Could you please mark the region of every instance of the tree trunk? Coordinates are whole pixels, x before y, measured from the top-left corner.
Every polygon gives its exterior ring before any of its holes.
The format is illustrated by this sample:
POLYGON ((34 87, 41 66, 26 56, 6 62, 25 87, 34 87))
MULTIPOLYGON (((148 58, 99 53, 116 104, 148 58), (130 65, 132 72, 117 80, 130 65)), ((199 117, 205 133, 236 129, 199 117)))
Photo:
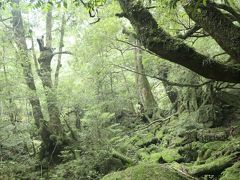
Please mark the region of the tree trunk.
MULTIPOLYGON (((172 104, 172 106, 171 110, 173 110, 175 112, 179 111, 178 110, 178 92, 174 89, 175 88, 164 81, 162 81, 164 88, 169 99, 172 104)), ((169 69, 170 68, 165 66, 167 65, 164 65, 164 69, 161 70, 160 75, 162 77, 165 79, 168 79, 169 69)), ((171 111, 170 113, 172 113, 171 111)))
MULTIPOLYGON (((32 92, 30 94, 29 100, 32 107, 34 117, 36 126, 40 129, 40 134, 43 142, 42 146, 45 147, 50 147, 49 143, 50 144, 52 140, 51 134, 49 130, 48 125, 46 121, 44 121, 43 114, 41 108, 40 102, 36 92, 36 88, 35 83, 33 76, 30 60, 27 52, 27 48, 24 29, 23 24, 22 15, 20 9, 15 8, 12 11, 13 18, 12 20, 14 32, 14 35, 15 41, 18 47, 18 53, 19 61, 20 61, 23 68, 23 74, 25 78, 26 83, 28 87, 32 92)), ((52 156, 54 153, 53 148, 48 148, 48 153, 43 154, 46 156, 44 156, 40 155, 41 160, 42 159, 47 156, 52 156)), ((18 8, 19 8, 19 0, 14 0, 18 8)), ((47 148, 43 148, 41 149, 45 149, 47 148)))
MULTIPOLYGON (((31 65, 27 51, 27 48, 23 23, 21 12, 19 9, 15 8, 12 11, 12 17, 13 15, 12 22, 14 31, 14 35, 15 41, 18 47, 18 57, 23 69, 23 74, 27 85, 31 92, 28 98, 32 107, 35 123, 38 128, 40 128, 42 122, 44 121, 40 103, 39 99, 36 92, 36 88, 33 76, 31 65)), ((20 0, 15 0, 12 2, 15 2, 18 7, 19 1, 20 0)))
POLYGON ((187 2, 182 0, 182 5, 189 17, 204 29, 205 31, 209 33, 212 38, 216 40, 216 41, 222 48, 224 50, 234 59, 240 63, 240 27, 236 25, 234 25, 232 21, 217 8, 216 8, 214 3, 210 3, 209 0, 207 0, 207 2, 205 6, 202 1, 196 0, 192 0, 187 2))
POLYGON ((225 65, 216 61, 209 57, 199 53, 192 48, 185 44, 182 40, 178 39, 172 37, 167 33, 160 27, 158 25, 156 21, 147 9, 143 6, 141 2, 136 0, 118 0, 123 11, 123 13, 117 15, 120 17, 125 17, 129 19, 142 43, 144 47, 151 51, 160 57, 168 60, 174 63, 179 64, 195 72, 204 77, 220 81, 239 83, 240 81, 240 69, 229 65, 225 65))
POLYGON ((44 40, 42 39, 38 39, 38 41, 40 49, 40 57, 38 58, 38 62, 40 66, 39 73, 40 78, 45 92, 46 98, 49 117, 49 123, 48 127, 50 132, 50 139, 48 139, 47 143, 46 141, 42 149, 41 156, 44 157, 48 157, 50 162, 52 159, 54 162, 59 160, 58 159, 57 155, 58 156, 64 145, 64 134, 60 118, 60 112, 58 106, 57 94, 54 87, 53 88, 53 84, 51 76, 51 62, 53 57, 52 44, 52 37, 51 33, 52 27, 52 11, 51 8, 47 14, 46 22, 46 48, 44 45, 44 40))
MULTIPOLYGON (((153 113, 156 112, 156 111, 158 107, 157 102, 156 102, 152 93, 151 88, 149 82, 147 78, 144 74, 145 74, 145 71, 142 62, 142 50, 138 48, 135 48, 135 64, 136 72, 139 72, 135 74, 136 78, 136 83, 139 96, 142 106, 143 104, 144 110, 144 114, 146 114, 148 116, 152 117, 153 113)), ((140 46, 140 43, 137 39, 136 42, 136 46, 140 46)))
POLYGON ((59 75, 60 69, 62 65, 61 62, 62 53, 61 53, 64 46, 63 41, 65 29, 66 21, 65 14, 63 14, 62 17, 61 27, 60 34, 59 50, 60 53, 58 55, 58 61, 55 73, 54 85, 57 90, 58 85, 59 77, 59 75))

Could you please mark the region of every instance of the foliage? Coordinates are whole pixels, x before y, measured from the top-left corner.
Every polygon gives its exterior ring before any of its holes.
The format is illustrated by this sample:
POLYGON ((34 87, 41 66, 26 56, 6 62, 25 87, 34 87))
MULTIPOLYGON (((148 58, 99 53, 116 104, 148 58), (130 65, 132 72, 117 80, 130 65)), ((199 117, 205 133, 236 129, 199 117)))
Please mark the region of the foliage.
MULTIPOLYGON (((54 0, 50 1, 40 0, 21 1, 20 5, 27 45, 27 52, 36 86, 36 93, 27 87, 22 71, 24 67, 20 61, 19 48, 13 40, 14 31, 12 24, 10 9, 16 8, 11 1, 0 1, 0 111, 0 179, 101 179, 129 179, 159 179, 159 177, 167 179, 189 179, 193 176, 197 178, 239 179, 239 137, 240 133, 239 126, 239 84, 210 81, 185 68, 160 58, 143 47, 136 46, 136 37, 135 30, 126 18, 118 18, 115 14, 123 11, 116 1, 96 0, 83 1, 79 0, 54 0), (61 115, 61 124, 51 124, 49 120, 49 106, 52 102, 45 98, 49 91, 44 91, 34 59, 40 55, 36 39, 45 34, 46 13, 51 9, 53 15, 52 44, 55 49, 51 67, 53 81, 59 58, 60 31, 62 23, 62 16, 66 16, 66 23, 62 51, 69 54, 62 54, 60 66, 59 86, 53 88, 57 101, 57 107, 61 115), (39 152, 42 146, 41 130, 44 126, 38 129, 34 122, 34 115, 35 109, 29 104, 29 100, 34 101, 33 94, 39 98, 44 121, 53 131, 57 127, 62 127, 66 143, 59 156, 59 161, 39 161, 39 152), (136 51, 138 47, 142 52, 142 63, 144 70, 142 75, 146 76, 158 106, 158 113, 150 119, 150 123, 143 122, 144 114, 139 107, 139 100, 143 97, 139 94, 136 79, 136 51), (174 96, 175 100, 170 99, 174 96)), ((159 26, 176 39, 190 30, 195 24, 183 9, 178 0, 169 0, 155 1, 147 0, 142 2, 152 14, 159 26)), ((216 62, 220 62, 224 64, 232 63, 230 57, 206 31, 201 28, 190 37, 182 41, 199 52, 215 58, 216 62)), ((239 13, 239 2, 226 1, 215 1, 229 6, 239 13)), ((209 1, 203 0, 197 0, 207 6, 209 1)))

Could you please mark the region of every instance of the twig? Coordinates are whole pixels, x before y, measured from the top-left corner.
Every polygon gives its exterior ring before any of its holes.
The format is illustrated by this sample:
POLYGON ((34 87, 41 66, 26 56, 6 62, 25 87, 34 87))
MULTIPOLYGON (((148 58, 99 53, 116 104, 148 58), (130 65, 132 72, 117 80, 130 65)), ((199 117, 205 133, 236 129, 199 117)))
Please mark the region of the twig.
POLYGON ((157 123, 162 123, 168 120, 175 115, 179 114, 177 113, 175 113, 163 119, 158 119, 154 121, 153 121, 147 125, 139 129, 135 130, 131 132, 130 133, 130 134, 135 133, 135 132, 144 130, 148 128, 154 124, 157 123))
POLYGON ((146 49, 141 47, 142 46, 138 46, 127 41, 121 40, 122 39, 117 39, 115 40, 129 45, 136 48, 140 48, 139 49, 149 53, 155 56, 160 57, 158 55, 146 49))
POLYGON ((212 82, 214 81, 210 80, 200 84, 187 84, 172 82, 162 77, 152 75, 144 74, 146 73, 141 73, 131 69, 127 68, 126 67, 115 64, 111 64, 111 65, 121 68, 130 72, 131 72, 142 75, 152 78, 160 80, 172 86, 184 87, 188 87, 197 88, 203 86, 212 82))
POLYGON ((198 25, 196 24, 184 34, 178 35, 177 37, 185 40, 186 39, 189 37, 191 37, 194 33, 200 29, 202 28, 198 25))
POLYGON ((53 56, 59 54, 68 54, 73 55, 73 53, 69 51, 63 51, 61 52, 56 52, 51 55, 53 56))

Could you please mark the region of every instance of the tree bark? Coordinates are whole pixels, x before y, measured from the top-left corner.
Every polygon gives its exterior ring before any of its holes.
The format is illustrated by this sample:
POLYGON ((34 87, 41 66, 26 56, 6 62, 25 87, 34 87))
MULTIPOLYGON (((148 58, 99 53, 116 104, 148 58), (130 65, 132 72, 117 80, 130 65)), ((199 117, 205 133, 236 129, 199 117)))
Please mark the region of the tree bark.
POLYGON ((182 40, 178 39, 172 37, 167 33, 160 27, 159 28, 156 21, 147 9, 143 6, 141 2, 136 0, 118 0, 123 11, 124 12, 120 15, 128 18, 133 26, 145 48, 146 48, 162 58, 170 61, 174 63, 179 64, 193 71, 206 78, 215 80, 228 82, 239 83, 240 81, 240 69, 232 66, 222 64, 209 57, 204 55, 197 52, 192 48, 185 44, 182 40))
POLYGON ((215 7, 214 3, 210 3, 209 0, 207 0, 207 4, 205 6, 202 1, 195 0, 187 1, 181 0, 183 8, 184 8, 189 17, 199 25, 207 32, 208 32, 211 37, 216 40, 216 41, 222 48, 224 50, 234 59, 240 63, 240 27, 236 25, 225 15, 216 7, 215 7))
MULTIPOLYGON (((136 47, 134 50, 135 52, 135 68, 137 73, 135 74, 136 78, 136 83, 140 100, 144 108, 144 112, 145 112, 147 116, 152 116, 155 111, 156 113, 156 111, 158 107, 157 102, 156 102, 151 90, 151 88, 149 82, 147 78, 144 74, 145 74, 145 71, 142 62, 142 50, 136 47)), ((136 42, 136 46, 140 46, 140 43, 137 39, 136 42)))
POLYGON ((46 47, 48 48, 52 48, 52 32, 51 34, 52 28, 52 8, 51 6, 48 12, 47 11, 46 22, 46 47))
MULTIPOLYGON (((170 108, 176 112, 178 111, 178 93, 175 88, 171 85, 163 81, 162 80, 163 86, 169 99, 172 104, 172 108, 170 108)), ((162 69, 160 73, 159 73, 161 77, 166 78, 164 79, 168 79, 169 69, 170 68, 165 66, 167 65, 164 65, 164 69, 162 69)))
MULTIPOLYGON (((23 69, 23 73, 26 83, 28 87, 31 91, 30 95, 28 98, 32 107, 35 123, 38 128, 40 128, 42 122, 44 121, 40 103, 39 99, 36 92, 36 88, 31 65, 27 51, 27 46, 26 42, 24 29, 23 24, 22 15, 20 10, 16 8, 15 7, 12 11, 12 17, 13 15, 12 22, 12 26, 13 24, 15 42, 16 42, 18 49, 18 57, 23 69)), ((19 0, 15 0, 13 1, 18 7, 19 1, 19 0)))
POLYGON ((40 57, 38 58, 38 62, 40 66, 39 73, 40 78, 45 92, 46 98, 49 117, 49 123, 48 127, 50 132, 50 137, 47 142, 46 141, 44 145, 41 152, 41 156, 49 158, 49 161, 53 160, 53 162, 58 161, 58 156, 63 147, 65 142, 64 139, 64 134, 60 118, 60 113, 58 105, 57 94, 54 87, 53 88, 53 84, 51 76, 51 62, 54 54, 52 50, 52 37, 51 33, 52 27, 52 12, 51 8, 47 14, 46 22, 46 46, 44 46, 44 42, 42 38, 39 42, 39 39, 38 41, 40 49, 40 57), (41 42, 42 44, 39 43, 41 42))
POLYGON ((63 41, 65 30, 66 21, 65 14, 63 14, 62 17, 61 27, 60 34, 59 51, 60 53, 58 55, 58 61, 55 73, 54 86, 56 90, 58 86, 59 76, 60 69, 62 65, 61 62, 62 53, 61 53, 64 46, 63 41))

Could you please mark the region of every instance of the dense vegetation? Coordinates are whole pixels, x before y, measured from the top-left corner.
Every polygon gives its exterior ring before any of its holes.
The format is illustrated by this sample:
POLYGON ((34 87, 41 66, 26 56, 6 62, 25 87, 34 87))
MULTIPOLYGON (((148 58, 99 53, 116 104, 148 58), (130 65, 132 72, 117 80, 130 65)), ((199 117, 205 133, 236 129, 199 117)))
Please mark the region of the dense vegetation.
POLYGON ((0 179, 102 179, 106 180, 117 179, 150 180, 207 179, 240 180, 240 26, 240 4, 238 0, 71 0, 0 0, 0 25, 0 179))

